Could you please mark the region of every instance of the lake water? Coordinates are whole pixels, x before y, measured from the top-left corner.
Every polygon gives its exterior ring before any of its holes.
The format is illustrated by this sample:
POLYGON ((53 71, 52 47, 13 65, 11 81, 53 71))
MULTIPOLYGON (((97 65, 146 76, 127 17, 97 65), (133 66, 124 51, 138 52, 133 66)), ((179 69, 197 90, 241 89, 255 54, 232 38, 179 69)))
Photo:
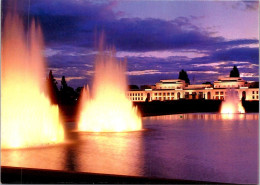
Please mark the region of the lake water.
POLYGON ((154 177, 218 182, 254 184, 258 182, 258 121, 259 117, 257 113, 247 114, 224 115, 218 114, 181 114, 161 116, 147 117, 143 118, 144 130, 136 132, 114 133, 83 133, 71 131, 75 128, 75 123, 66 123, 69 138, 67 142, 62 144, 49 147, 44 147, 28 149, 12 150, 1 150, 1 165, 6 166, 17 166, 35 168, 51 169, 99 173, 154 177))

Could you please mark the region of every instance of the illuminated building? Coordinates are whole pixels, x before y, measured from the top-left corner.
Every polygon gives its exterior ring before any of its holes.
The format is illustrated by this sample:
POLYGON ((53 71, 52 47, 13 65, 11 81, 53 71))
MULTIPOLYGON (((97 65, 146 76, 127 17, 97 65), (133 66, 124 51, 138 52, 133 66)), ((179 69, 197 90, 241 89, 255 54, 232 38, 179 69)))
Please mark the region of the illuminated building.
POLYGON ((223 78, 220 78, 212 84, 198 84, 190 85, 185 83, 185 81, 179 79, 165 80, 161 80, 149 89, 139 90, 130 90, 126 93, 129 99, 134 102, 143 102, 147 100, 150 101, 163 101, 185 99, 190 99, 223 100, 225 99, 228 90, 233 89, 238 95, 241 100, 243 96, 247 100, 254 101, 259 100, 259 88, 253 87, 246 81, 239 77, 227 77, 223 78))

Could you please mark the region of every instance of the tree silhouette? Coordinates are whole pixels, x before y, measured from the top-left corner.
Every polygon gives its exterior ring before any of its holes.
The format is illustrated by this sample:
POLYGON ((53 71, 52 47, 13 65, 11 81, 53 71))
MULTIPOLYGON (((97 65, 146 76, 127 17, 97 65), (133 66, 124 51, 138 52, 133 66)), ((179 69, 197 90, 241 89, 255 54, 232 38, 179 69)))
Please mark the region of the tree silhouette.
POLYGON ((186 71, 185 71, 182 69, 179 73, 179 77, 178 78, 185 81, 185 83, 191 84, 190 83, 190 81, 186 71))
POLYGON ((58 99, 59 91, 57 85, 58 84, 52 73, 52 70, 50 70, 49 75, 47 78, 47 84, 48 94, 50 98, 51 103, 56 104, 58 103, 58 99))
POLYGON ((230 72, 230 77, 240 77, 240 74, 238 69, 237 66, 234 66, 232 70, 230 72))
POLYGON ((65 76, 62 76, 61 84, 60 93, 60 99, 62 104, 74 104, 76 101, 78 97, 78 95, 74 90, 72 87, 68 86, 66 81, 65 76))
POLYGON ((65 79, 65 76, 62 76, 61 85, 61 90, 66 89, 68 87, 67 83, 65 79))

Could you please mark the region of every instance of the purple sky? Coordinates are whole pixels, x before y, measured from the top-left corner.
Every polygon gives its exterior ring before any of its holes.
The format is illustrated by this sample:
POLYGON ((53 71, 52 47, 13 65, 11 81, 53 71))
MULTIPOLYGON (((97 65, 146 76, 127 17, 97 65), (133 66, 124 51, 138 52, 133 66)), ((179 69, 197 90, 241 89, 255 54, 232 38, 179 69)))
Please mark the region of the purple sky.
MULTIPOLYGON (((59 80, 64 74, 69 85, 75 88, 91 82, 93 75, 93 69, 95 54, 94 45, 96 36, 104 29, 107 44, 115 46, 118 59, 126 58, 128 63, 127 73, 130 84, 154 84, 161 79, 171 79, 178 78, 178 72, 182 69, 186 70, 192 84, 215 80, 219 77, 228 75, 233 66, 237 65, 243 79, 258 81, 259 55, 259 25, 258 20, 259 4, 257 0, 253 1, 154 1, 110 1, 70 0, 23 0, 18 2, 17 9, 25 19, 35 17, 41 23, 45 39, 45 54, 48 64, 48 70, 53 70, 53 75, 59 80)), ((5 13, 8 8, 7 1, 3 1, 1 10, 5 13)))

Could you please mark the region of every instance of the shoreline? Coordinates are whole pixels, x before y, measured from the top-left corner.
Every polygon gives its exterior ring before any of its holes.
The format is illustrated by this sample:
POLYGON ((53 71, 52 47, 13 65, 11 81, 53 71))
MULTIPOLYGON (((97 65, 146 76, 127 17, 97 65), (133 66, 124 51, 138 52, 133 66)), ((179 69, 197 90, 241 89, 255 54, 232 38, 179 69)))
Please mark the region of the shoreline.
POLYGON ((104 174, 83 172, 66 171, 58 170, 40 169, 19 167, 1 166, 1 183, 15 183, 19 184, 32 183, 36 184, 41 183, 41 184, 48 183, 66 183, 66 184, 70 183, 91 184, 95 183, 96 184, 127 184, 125 183, 134 184, 140 183, 157 184, 230 184, 228 183, 201 181, 192 180, 176 179, 157 178, 147 177, 121 175, 104 174))

